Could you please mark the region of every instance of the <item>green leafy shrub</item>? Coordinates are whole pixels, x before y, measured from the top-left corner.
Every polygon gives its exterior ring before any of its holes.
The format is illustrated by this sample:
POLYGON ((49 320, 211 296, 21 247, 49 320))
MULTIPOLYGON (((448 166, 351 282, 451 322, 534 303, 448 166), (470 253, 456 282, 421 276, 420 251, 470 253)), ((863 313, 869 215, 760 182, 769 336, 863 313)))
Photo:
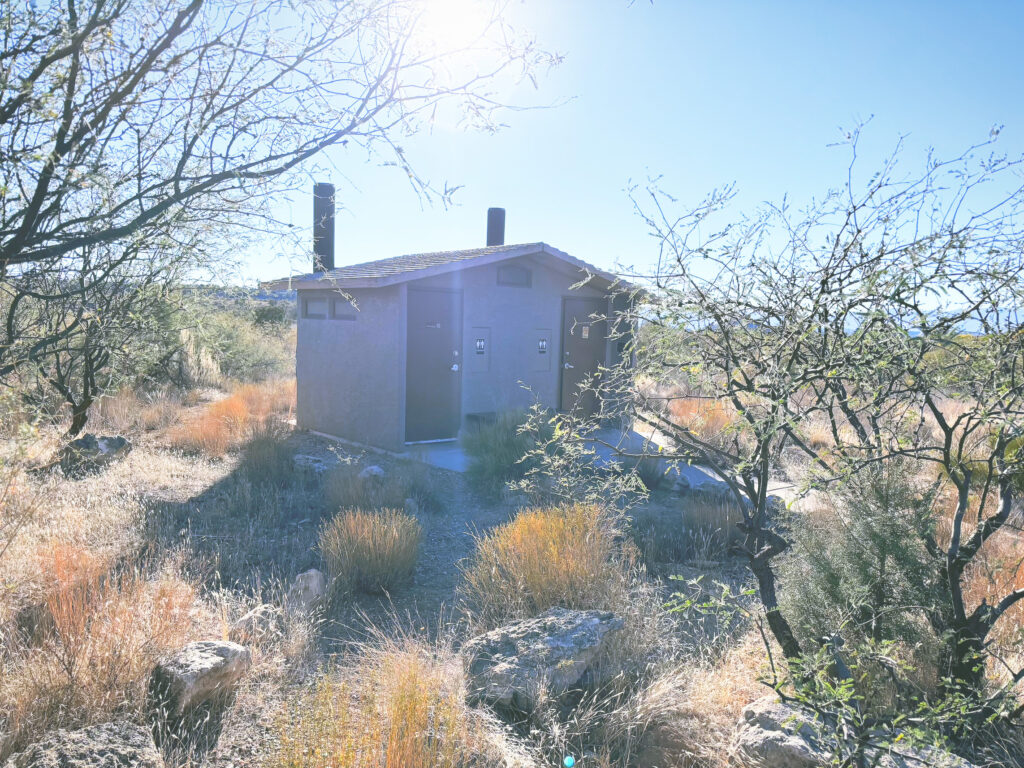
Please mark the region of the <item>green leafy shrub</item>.
POLYGON ((335 589, 346 590, 353 588, 372 593, 386 591, 411 579, 416 561, 422 529, 414 518, 396 509, 383 509, 377 512, 355 509, 344 510, 327 523, 320 531, 318 545, 335 589))

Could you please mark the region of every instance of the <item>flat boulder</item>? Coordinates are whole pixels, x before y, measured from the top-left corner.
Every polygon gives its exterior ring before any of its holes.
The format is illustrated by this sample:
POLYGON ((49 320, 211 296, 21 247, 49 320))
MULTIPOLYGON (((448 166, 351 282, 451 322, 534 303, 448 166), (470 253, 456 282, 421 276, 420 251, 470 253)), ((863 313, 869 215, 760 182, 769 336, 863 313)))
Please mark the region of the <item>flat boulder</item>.
POLYGON ((133 449, 130 441, 120 436, 98 436, 89 433, 68 443, 61 452, 60 465, 65 476, 73 478, 100 472, 109 465, 124 458, 133 449))
POLYGON ((224 699, 230 696, 239 680, 251 665, 251 655, 249 649, 234 642, 209 640, 190 643, 158 663, 151 674, 149 685, 149 697, 152 709, 162 717, 172 721, 182 717, 186 712, 207 701, 224 699))
POLYGON ((155 746, 150 729, 128 722, 110 722, 77 730, 59 730, 47 735, 39 742, 10 758, 4 768, 164 768, 165 763, 162 756, 155 746))
MULTIPOLYGON (((736 740, 737 751, 751 768, 826 768, 834 764, 838 745, 829 741, 834 730, 819 722, 812 713, 782 702, 772 696, 766 696, 750 704, 744 709, 738 728, 736 740)), ((881 746, 867 751, 868 764, 876 768, 911 768, 922 766, 933 768, 977 768, 973 764, 947 751, 927 746, 912 746, 904 742, 893 748, 887 748, 881 745, 895 742, 896 733, 877 732, 876 742, 881 746)))
POLYGON ((771 766, 775 768, 817 768, 828 764, 831 759, 829 752, 818 741, 819 728, 808 713, 784 703, 772 696, 767 696, 753 702, 743 710, 737 734, 737 749, 756 766, 771 766))
POLYGON ((538 694, 543 690, 555 695, 562 693, 579 683, 604 646, 607 635, 623 627, 623 620, 606 611, 554 608, 537 617, 509 624, 473 638, 462 648, 462 659, 467 672, 470 697, 497 706, 529 711, 536 705, 538 694))

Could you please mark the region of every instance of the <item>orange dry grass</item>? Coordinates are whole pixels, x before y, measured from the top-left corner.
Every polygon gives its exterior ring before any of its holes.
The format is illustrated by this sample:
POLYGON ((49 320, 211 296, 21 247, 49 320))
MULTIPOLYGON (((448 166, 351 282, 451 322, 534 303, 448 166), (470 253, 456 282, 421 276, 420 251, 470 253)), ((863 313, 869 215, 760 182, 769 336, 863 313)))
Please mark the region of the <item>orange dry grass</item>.
POLYGON ((33 636, 9 646, 5 666, 0 672, 0 720, 6 723, 6 732, 0 742, 0 761, 41 734, 56 727, 76 727, 109 719, 114 713, 140 713, 144 704, 146 681, 158 657, 188 641, 198 630, 195 587, 175 574, 165 572, 152 579, 134 571, 111 575, 103 559, 80 547, 55 543, 39 553, 41 564, 50 578, 33 636))
POLYGON ((247 438, 253 426, 274 416, 290 413, 294 408, 295 380, 281 380, 240 386, 230 396, 210 404, 196 417, 172 431, 169 436, 170 443, 175 447, 188 452, 202 453, 214 457, 222 456, 247 438))
POLYGON ((675 423, 688 429, 704 440, 714 443, 722 438, 727 431, 736 426, 739 416, 732 407, 717 399, 696 397, 672 399, 669 404, 669 411, 672 419, 675 423))
POLYGON ((607 512, 595 506, 573 506, 524 510, 512 521, 477 539, 475 557, 464 573, 464 591, 476 624, 485 627, 496 626, 508 620, 533 616, 555 606, 574 608, 607 608, 626 588, 627 559, 616 542, 616 532, 607 512))
POLYGON ((233 395, 244 402, 252 418, 256 420, 262 420, 272 415, 287 414, 294 410, 296 393, 296 381, 292 379, 265 382, 257 384, 247 384, 240 386, 234 390, 233 395))
POLYGON ((351 670, 321 679, 315 687, 294 696, 278 723, 279 745, 266 764, 271 768, 457 768, 484 763, 505 764, 494 750, 500 746, 491 738, 482 715, 465 704, 465 680, 461 665, 450 652, 435 652, 410 640, 397 640, 364 650, 351 670))

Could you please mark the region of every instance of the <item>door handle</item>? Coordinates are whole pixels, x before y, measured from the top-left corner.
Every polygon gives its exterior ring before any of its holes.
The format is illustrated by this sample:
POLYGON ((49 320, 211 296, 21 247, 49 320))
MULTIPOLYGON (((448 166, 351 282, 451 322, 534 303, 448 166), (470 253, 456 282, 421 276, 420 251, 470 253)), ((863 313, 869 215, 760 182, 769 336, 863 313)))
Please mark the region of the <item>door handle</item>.
POLYGON ((574 369, 574 366, 567 362, 565 363, 564 364, 564 368, 567 369, 574 369))
POLYGON ((450 370, 453 372, 458 372, 459 370, 459 366, 456 362, 454 365, 453 363, 450 370))

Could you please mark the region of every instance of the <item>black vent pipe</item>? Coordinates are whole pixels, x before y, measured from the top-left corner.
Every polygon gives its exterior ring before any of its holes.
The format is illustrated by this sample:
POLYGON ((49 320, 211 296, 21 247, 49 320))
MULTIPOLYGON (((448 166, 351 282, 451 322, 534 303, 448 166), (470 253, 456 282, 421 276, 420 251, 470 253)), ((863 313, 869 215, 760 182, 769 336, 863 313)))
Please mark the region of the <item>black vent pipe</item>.
POLYGON ((487 235, 486 246, 504 245, 505 231, 505 208, 488 208, 487 223, 487 235))
POLYGON ((313 247, 314 255, 313 272, 322 272, 334 269, 335 192, 334 185, 329 183, 314 183, 313 210, 313 247))

